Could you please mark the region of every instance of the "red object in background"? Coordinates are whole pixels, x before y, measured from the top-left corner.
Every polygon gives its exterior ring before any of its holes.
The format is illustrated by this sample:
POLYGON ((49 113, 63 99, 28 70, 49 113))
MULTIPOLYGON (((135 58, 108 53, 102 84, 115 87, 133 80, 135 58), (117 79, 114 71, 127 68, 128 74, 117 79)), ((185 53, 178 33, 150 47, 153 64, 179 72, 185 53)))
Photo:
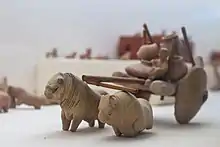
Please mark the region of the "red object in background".
POLYGON ((210 61, 220 61, 220 51, 212 51, 210 55, 210 61))
MULTIPOLYGON (((127 52, 130 51, 131 53, 131 59, 137 59, 137 55, 136 54, 141 45, 143 45, 143 38, 140 36, 135 35, 133 36, 123 36, 119 37, 118 47, 117 48, 118 54, 118 58, 119 58, 127 52)), ((157 43, 160 42, 163 36, 162 34, 160 35, 152 35, 153 40, 157 43)))
POLYGON ((80 59, 91 59, 92 49, 91 48, 87 48, 85 53, 80 55, 80 59))

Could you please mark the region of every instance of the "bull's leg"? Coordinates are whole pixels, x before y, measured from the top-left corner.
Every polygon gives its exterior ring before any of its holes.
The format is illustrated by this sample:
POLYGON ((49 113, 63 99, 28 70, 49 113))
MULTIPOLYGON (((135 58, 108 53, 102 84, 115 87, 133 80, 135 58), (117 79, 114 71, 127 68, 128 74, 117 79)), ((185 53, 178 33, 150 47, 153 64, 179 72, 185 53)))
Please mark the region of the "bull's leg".
POLYGON ((63 132, 64 131, 68 131, 70 126, 71 120, 68 120, 65 115, 64 111, 62 109, 61 113, 62 127, 63 132))
POLYGON ((114 132, 116 136, 120 137, 122 134, 118 128, 114 127, 112 127, 114 132))
POLYGON ((35 109, 41 109, 41 106, 34 106, 35 109))
POLYGON ((3 108, 3 112, 7 113, 9 108, 7 107, 3 107, 2 110, 3 108))
POLYGON ((16 102, 15 97, 11 97, 11 101, 10 108, 16 108, 16 102))
POLYGON ((93 120, 89 122, 89 127, 94 127, 95 123, 95 120, 93 120))
POLYGON ((105 127, 105 123, 102 123, 98 118, 98 124, 99 128, 104 128, 105 127))
POLYGON ((78 127, 82 121, 82 119, 76 118, 77 117, 73 118, 70 130, 72 132, 76 132, 76 131, 78 127))

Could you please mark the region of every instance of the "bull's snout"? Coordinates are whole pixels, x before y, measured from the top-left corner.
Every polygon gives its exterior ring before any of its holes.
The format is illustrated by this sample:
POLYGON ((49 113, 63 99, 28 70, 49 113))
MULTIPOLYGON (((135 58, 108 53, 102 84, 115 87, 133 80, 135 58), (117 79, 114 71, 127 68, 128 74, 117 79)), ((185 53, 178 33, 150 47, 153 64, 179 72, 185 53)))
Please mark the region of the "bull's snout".
POLYGON ((101 113, 103 112, 99 112, 98 114, 98 118, 102 123, 106 123, 106 120, 109 120, 101 113))

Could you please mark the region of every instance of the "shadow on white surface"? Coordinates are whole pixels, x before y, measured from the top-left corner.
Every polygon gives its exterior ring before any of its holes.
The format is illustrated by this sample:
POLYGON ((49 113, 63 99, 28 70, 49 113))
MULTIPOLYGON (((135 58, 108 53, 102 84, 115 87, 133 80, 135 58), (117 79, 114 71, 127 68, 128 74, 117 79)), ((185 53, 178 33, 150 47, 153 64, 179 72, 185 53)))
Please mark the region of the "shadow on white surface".
POLYGON ((154 125, 158 128, 173 130, 175 131, 176 130, 184 130, 182 131, 187 130, 185 131, 191 130, 191 131, 200 129, 211 126, 211 123, 203 122, 192 122, 188 124, 181 124, 183 125, 178 124, 171 119, 170 119, 154 118, 154 125))
POLYGON ((125 137, 121 136, 123 137, 118 137, 114 135, 110 136, 104 136, 102 139, 102 141, 111 142, 120 141, 124 142, 125 141, 133 141, 131 142, 136 141, 145 140, 150 138, 156 135, 154 132, 149 132, 143 131, 145 132, 141 132, 138 136, 134 137, 130 138, 132 137, 125 137))
POLYGON ((100 129, 96 127, 92 128, 86 127, 87 126, 83 127, 82 129, 82 127, 77 130, 76 132, 66 131, 59 131, 51 132, 47 134, 43 134, 47 136, 46 138, 57 139, 55 138, 60 139, 65 139, 70 138, 68 139, 72 138, 73 139, 77 137, 96 135, 100 135, 104 133, 105 134, 108 130, 107 128, 103 129, 100 129))

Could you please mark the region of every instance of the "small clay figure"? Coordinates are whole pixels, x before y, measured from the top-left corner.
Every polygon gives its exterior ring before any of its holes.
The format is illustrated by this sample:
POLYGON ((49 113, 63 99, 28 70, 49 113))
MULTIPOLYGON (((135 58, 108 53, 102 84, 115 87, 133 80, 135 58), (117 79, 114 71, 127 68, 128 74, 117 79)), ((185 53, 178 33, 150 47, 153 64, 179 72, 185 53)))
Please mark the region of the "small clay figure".
POLYGON ((8 88, 8 94, 12 97, 16 98, 17 102, 16 100, 16 105, 18 105, 25 104, 30 106, 34 106, 35 109, 40 109, 42 105, 46 104, 47 102, 45 98, 43 97, 36 96, 32 94, 29 93, 22 88, 18 87, 10 86, 8 88))
POLYGON ((0 91, 7 92, 8 86, 8 81, 6 76, 4 76, 1 78, 0 87, 0 91))
POLYGON ((159 58, 150 60, 151 61, 145 60, 141 60, 141 63, 130 65, 129 66, 125 68, 125 70, 128 74, 128 75, 139 78, 149 79, 153 80, 154 79, 160 78, 164 76, 168 70, 168 61, 169 51, 165 48, 161 48, 159 52, 159 58))
POLYGON ((210 89, 210 90, 215 91, 219 91, 220 89, 220 75, 218 69, 218 68, 220 64, 220 52, 218 51, 212 51, 209 58, 210 62, 210 64, 213 70, 213 74, 215 79, 215 85, 213 85, 210 89))
POLYGON ((3 113, 4 111, 5 113, 9 111, 8 110, 10 106, 11 102, 11 98, 10 97, 6 92, 2 91, 0 91, 0 111, 1 113, 3 109, 3 113))
POLYGON ((151 79, 152 80, 164 77, 165 73, 166 74, 168 70, 168 59, 169 53, 167 49, 165 48, 161 48, 159 52, 159 58, 157 59, 153 59, 150 61, 152 69, 153 70, 148 73, 149 74, 148 79, 151 79))
POLYGON ((8 81, 6 76, 5 76, 1 78, 0 89, 0 111, 3 109, 4 112, 8 112, 9 107, 14 108, 15 108, 15 101, 14 103, 13 98, 10 97, 7 92, 8 90, 8 81))
POLYGON ((101 97, 100 103, 99 106, 99 113, 98 117, 102 122, 112 126, 116 136, 120 136, 123 135, 127 137, 133 137, 137 135, 142 131, 145 129, 152 129, 153 125, 153 113, 152 108, 150 104, 147 100, 143 99, 142 98, 138 99, 133 95, 127 92, 121 91, 119 91, 112 95, 107 94, 107 95, 101 97))
POLYGON ((80 59, 91 59, 92 50, 93 49, 89 48, 85 50, 87 51, 85 53, 80 55, 80 59))
POLYGON ((47 52, 46 54, 46 58, 51 58, 49 57, 54 58, 58 57, 58 52, 56 48, 53 48, 51 52, 47 52))
POLYGON ((157 57, 160 49, 156 43, 152 43, 154 44, 150 44, 142 45, 139 49, 137 53, 138 58, 142 60, 146 60, 149 61, 157 57))
MULTIPOLYGON (((70 127, 70 131, 75 132, 82 121, 82 120, 87 121, 90 127, 94 127, 95 123, 95 120, 98 120, 99 126, 99 128, 104 128, 105 124, 99 121, 98 116, 98 107, 101 96, 98 92, 93 91, 87 84, 82 81, 77 77, 70 73, 57 73, 49 80, 45 88, 44 95, 49 99, 59 100, 62 111, 61 110, 62 128, 64 131, 68 131, 70 127), (71 128, 70 125, 71 121, 72 121, 71 128)), ((102 94, 106 94, 103 91, 102 94)))

